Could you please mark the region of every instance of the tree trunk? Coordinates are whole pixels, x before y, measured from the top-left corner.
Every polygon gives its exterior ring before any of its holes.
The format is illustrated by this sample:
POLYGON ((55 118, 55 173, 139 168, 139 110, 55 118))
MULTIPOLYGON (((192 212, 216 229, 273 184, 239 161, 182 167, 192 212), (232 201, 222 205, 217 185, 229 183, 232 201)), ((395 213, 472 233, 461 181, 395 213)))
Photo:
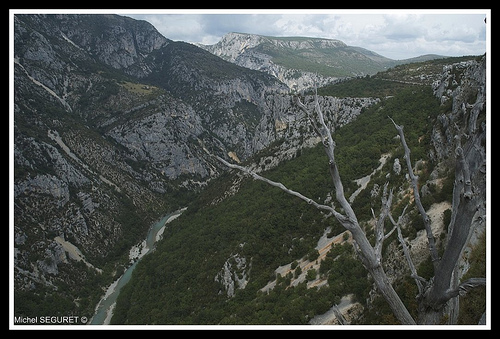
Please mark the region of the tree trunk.
POLYGON ((377 266, 379 267, 369 270, 370 273, 374 279, 378 289, 389 305, 394 314, 400 322, 404 325, 416 325, 415 321, 408 311, 406 307, 402 302, 399 296, 394 289, 391 284, 388 280, 382 266, 377 266))
POLYGON ((404 325, 415 325, 416 323, 390 282, 381 264, 381 260, 377 257, 373 248, 366 237, 365 233, 360 229, 362 228, 358 225, 350 230, 354 240, 359 249, 359 251, 362 256, 362 261, 365 267, 373 278, 378 290, 386 300, 397 319, 404 325))
MULTIPOLYGON (((460 286, 455 286, 453 276, 470 234, 471 228, 474 223, 481 222, 474 219, 481 219, 485 213, 482 201, 486 193, 486 182, 484 173, 486 161, 485 154, 481 150, 481 144, 485 138, 484 131, 476 130, 476 134, 470 137, 464 149, 458 146, 456 152, 457 158, 456 163, 454 193, 452 207, 452 216, 449 228, 448 240, 445 250, 437 268, 434 273, 434 280, 432 285, 425 294, 420 306, 419 315, 419 323, 426 324, 435 324, 438 316, 448 318, 446 306, 450 299, 457 297, 460 291, 460 286)), ((474 279, 474 287, 483 284, 483 280, 474 279)), ((438 318, 438 322, 443 321, 438 318)))
MULTIPOLYGON (((438 257, 429 219, 421 203, 418 191, 417 178, 413 173, 410 158, 410 151, 405 141, 402 127, 393 122, 400 135, 404 149, 409 173, 414 190, 415 201, 423 218, 429 241, 429 249, 435 270, 435 276, 428 282, 421 278, 412 269, 412 274, 418 281, 419 293, 419 324, 438 324, 442 322, 445 314, 445 308, 449 300, 474 287, 485 284, 485 278, 471 279, 457 287, 451 284, 452 276, 464 248, 473 220, 481 201, 481 197, 485 195, 485 175, 478 175, 478 181, 474 181, 479 187, 473 187, 472 181, 477 171, 482 171, 485 163, 484 153, 476 154, 475 149, 481 149, 480 145, 486 136, 480 133, 470 140, 464 153, 461 148, 457 148, 456 187, 455 185, 452 218, 449 229, 449 240, 441 261, 438 257), (426 287, 422 287, 422 282, 426 283, 426 287)), ((219 157, 216 158, 229 167, 240 170, 250 175, 255 179, 263 181, 303 200, 321 210, 330 212, 340 223, 344 228, 351 232, 356 250, 363 264, 373 278, 377 289, 387 302, 397 319, 404 325, 416 325, 415 321, 392 286, 382 266, 382 243, 384 239, 383 227, 377 229, 375 249, 370 243, 361 227, 351 206, 345 197, 342 183, 335 159, 335 144, 330 129, 326 126, 316 95, 314 108, 318 117, 313 116, 302 102, 298 98, 297 103, 300 109, 306 113, 315 131, 321 139, 328 159, 331 176, 334 186, 336 199, 342 209, 343 213, 336 210, 334 206, 323 205, 297 192, 290 190, 281 183, 272 181, 238 165, 231 164, 219 157)), ((384 205, 385 210, 381 216, 380 225, 383 225, 383 219, 389 215, 390 197, 384 205)))

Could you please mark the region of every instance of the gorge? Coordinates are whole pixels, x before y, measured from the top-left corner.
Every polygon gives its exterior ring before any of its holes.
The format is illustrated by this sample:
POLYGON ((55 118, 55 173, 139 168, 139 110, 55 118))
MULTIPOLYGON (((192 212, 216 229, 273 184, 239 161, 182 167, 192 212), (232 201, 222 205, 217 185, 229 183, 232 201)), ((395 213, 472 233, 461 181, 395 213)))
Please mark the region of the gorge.
MULTIPOLYGON (((226 323, 276 321, 304 323, 328 310, 350 293, 325 265, 324 278, 331 287, 315 290, 290 285, 287 277, 276 277, 275 268, 311 255, 328 226, 337 236, 340 227, 302 207, 227 169, 212 154, 291 183, 324 202, 333 199, 318 146, 319 140, 304 113, 294 104, 298 95, 311 110, 315 105, 310 87, 318 84, 319 102, 343 152, 340 156, 347 193, 354 194, 358 188, 356 181, 377 169, 383 147, 390 156, 367 186, 354 195, 353 204, 359 204, 368 231, 372 224, 370 208, 376 209, 384 174, 391 173, 391 179, 402 186, 398 209, 408 199, 403 176, 392 171, 396 158, 403 163, 401 151, 381 122, 393 110, 399 109, 413 145, 412 154, 422 172, 422 189, 429 198, 451 202, 450 195, 442 199, 440 193, 452 182, 455 136, 471 118, 481 130, 486 124, 485 102, 486 56, 440 59, 409 65, 397 63, 365 50, 353 48, 338 40, 310 39, 284 39, 229 32, 220 43, 210 46, 197 46, 162 36, 151 24, 119 15, 19 14, 14 15, 13 104, 13 184, 12 267, 14 312, 17 317, 33 317, 47 312, 56 316, 75 314, 91 318, 110 285, 118 280, 130 263, 130 250, 147 237, 150 227, 167 212, 189 207, 182 216, 169 224, 156 250, 143 258, 117 301, 116 318, 105 320, 111 323, 226 323), (290 67, 291 59, 281 65, 266 54, 272 45, 293 56, 295 65, 304 65, 299 46, 312 49, 324 65, 329 54, 337 63, 340 73, 328 74, 290 67), (299 315, 283 308, 269 315, 276 292, 305 312, 299 315), (256 292, 275 279, 279 287, 267 297, 256 292), (337 47, 349 58, 357 54, 364 64, 346 64, 337 47), (143 307, 144 318, 134 318, 134 308, 143 307), (218 274, 234 287, 230 296, 218 274), (161 306, 170 293, 176 293, 170 306, 161 306), (262 313, 251 319, 250 314, 261 306, 262 313), (139 295, 141 290, 151 291, 152 295, 139 295), (153 292, 161 292, 155 301, 153 292)), ((367 309, 376 302, 376 293, 371 289, 368 277, 352 251, 341 246, 334 250, 340 256, 327 259, 328 266, 343 265, 352 268, 346 275, 358 282, 352 284, 367 309)), ((458 277, 468 273, 470 252, 479 244, 485 225, 484 217, 475 221, 458 277)), ((395 241, 390 248, 396 255, 387 260, 395 281, 406 274, 395 241)), ((404 227, 409 242, 415 238, 420 227, 412 210, 404 227)), ((478 199, 479 211, 484 211, 485 199, 478 199)), ((419 263, 425 263, 426 256, 420 253, 419 263)))

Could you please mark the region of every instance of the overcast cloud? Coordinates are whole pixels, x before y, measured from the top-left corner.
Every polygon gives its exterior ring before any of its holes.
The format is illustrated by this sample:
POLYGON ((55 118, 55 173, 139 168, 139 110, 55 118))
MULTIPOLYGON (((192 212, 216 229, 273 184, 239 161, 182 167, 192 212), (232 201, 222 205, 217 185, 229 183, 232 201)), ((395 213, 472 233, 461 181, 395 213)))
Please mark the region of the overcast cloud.
POLYGON ((487 24, 483 21, 491 11, 487 10, 414 11, 404 10, 376 11, 295 10, 239 10, 197 10, 169 11, 151 10, 146 12, 129 12, 120 14, 150 22, 166 37, 173 40, 207 44, 216 44, 227 32, 238 32, 274 36, 299 36, 329 38, 341 40, 348 45, 362 47, 393 59, 404 59, 426 54, 437 54, 449 56, 478 55, 485 53, 487 46, 487 24))

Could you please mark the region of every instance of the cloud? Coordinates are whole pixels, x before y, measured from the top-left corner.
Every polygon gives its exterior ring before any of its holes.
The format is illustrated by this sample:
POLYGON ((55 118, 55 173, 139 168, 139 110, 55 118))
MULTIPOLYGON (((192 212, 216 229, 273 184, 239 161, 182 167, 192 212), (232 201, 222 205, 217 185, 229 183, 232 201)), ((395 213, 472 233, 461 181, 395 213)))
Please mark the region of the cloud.
POLYGON ((427 34, 427 27, 424 25, 422 25, 422 18, 420 15, 404 14, 392 14, 390 15, 384 15, 384 19, 385 23, 379 30, 382 37, 383 36, 389 40, 408 41, 417 39, 427 34))
POLYGON ((484 20, 486 13, 443 12, 429 13, 418 11, 359 12, 353 11, 348 12, 322 11, 276 11, 267 12, 208 12, 198 11, 192 14, 187 13, 171 14, 126 14, 134 18, 146 20, 153 24, 168 39, 211 44, 218 42, 224 34, 231 32, 249 33, 273 36, 305 36, 338 39, 351 46, 358 46, 371 50, 389 58, 398 59, 408 58, 431 53, 451 56, 483 54, 486 50, 486 27, 484 20))
POLYGON ((281 17, 281 15, 265 14, 235 14, 231 15, 223 14, 210 14, 202 16, 201 22, 207 33, 221 37, 228 32, 234 32, 247 33, 251 32, 255 34, 268 35, 274 35, 280 33, 280 30, 277 28, 276 23, 281 17))
POLYGON ((330 25, 331 16, 318 14, 319 15, 307 14, 304 15, 292 14, 284 15, 275 23, 276 28, 278 28, 280 36, 318 36, 325 35, 330 25))
POLYGON ((346 34, 340 39, 349 45, 360 46, 394 59, 403 59, 426 54, 438 54, 450 56, 471 55, 478 55, 486 52, 486 26, 484 22, 484 14, 432 14, 392 13, 381 15, 358 15, 353 24, 348 27, 356 33, 346 34))
POLYGON ((127 15, 135 19, 148 21, 150 23, 163 35, 167 38, 174 40, 187 41, 193 42, 200 37, 206 35, 204 28, 200 23, 202 16, 198 15, 187 15, 165 14, 149 14, 144 15, 127 15))
POLYGON ((453 41, 465 43, 473 43, 480 40, 486 40, 486 25, 484 25, 484 17, 476 16, 467 16, 461 15, 450 20, 450 18, 445 17, 434 23, 434 25, 430 27, 428 34, 425 38, 429 41, 453 41))

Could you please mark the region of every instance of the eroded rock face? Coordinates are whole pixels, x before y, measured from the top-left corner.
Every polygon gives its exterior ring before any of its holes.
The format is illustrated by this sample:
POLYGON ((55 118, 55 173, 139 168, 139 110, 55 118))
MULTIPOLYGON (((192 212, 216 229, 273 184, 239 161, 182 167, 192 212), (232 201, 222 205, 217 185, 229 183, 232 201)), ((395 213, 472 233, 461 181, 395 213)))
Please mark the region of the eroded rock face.
MULTIPOLYGON (((141 240, 150 224, 161 215, 176 208, 175 198, 181 188, 194 191, 225 170, 207 152, 243 161, 280 139, 284 141, 274 147, 272 155, 260 158, 255 170, 269 169, 294 156, 301 148, 312 146, 318 142, 305 117, 295 106, 288 87, 271 75, 236 66, 190 44, 174 42, 162 36, 150 24, 119 16, 93 15, 16 15, 14 19, 15 54, 14 59, 14 272, 16 289, 57 293, 59 286, 65 286, 68 300, 78 300, 80 281, 90 281, 97 270, 109 265, 118 270, 118 258, 141 240), (90 268, 72 259, 56 239, 63 239, 83 253, 90 268)), ((466 77, 450 79, 457 72, 445 71, 442 81, 435 85, 437 95, 453 101, 453 114, 441 116, 433 137, 436 158, 449 154, 454 132, 450 128, 461 116, 476 117, 484 109, 485 93, 479 91, 475 101, 467 101, 474 86, 481 86, 485 71, 480 64, 461 67, 466 77)), ((357 117, 363 108, 376 103, 379 99, 319 97, 327 123, 334 128, 345 125, 357 117)), ((248 272, 249 264, 242 258, 232 258, 227 265, 228 272, 248 272)), ((245 279, 240 276, 230 284, 225 269, 220 279, 228 281, 227 292, 244 285, 245 279)), ((244 62, 274 67, 265 56, 256 55, 244 62)), ((294 78, 299 87, 320 80, 306 77, 294 78)), ((284 80, 290 77, 277 68, 273 75, 284 80)), ((311 106, 313 97, 305 97, 304 102, 311 106)), ((239 46, 229 56, 237 59, 239 46)), ((251 39, 244 49, 249 50, 254 43, 251 39)))
MULTIPOLYGON (((427 182, 419 183, 421 187, 420 192, 421 196, 428 194, 429 184, 436 185, 443 174, 453 175, 455 170, 455 163, 458 149, 464 147, 466 153, 465 160, 468 164, 470 172, 470 182, 473 188, 476 209, 460 257, 454 283, 458 282, 470 267, 469 256, 472 250, 478 243, 486 228, 486 187, 485 183, 486 173, 486 151, 485 146, 486 138, 486 56, 474 60, 450 64, 443 67, 442 73, 432 84, 435 96, 440 98, 442 105, 448 107, 445 112, 439 115, 431 133, 431 146, 429 150, 429 154, 435 166, 427 182), (469 140, 474 142, 468 145, 469 140)), ((450 235, 449 225, 444 223, 444 212, 456 208, 451 203, 457 203, 458 199, 454 197, 453 201, 444 201, 432 204, 426 212, 431 220, 431 227, 434 235, 438 241, 442 241, 439 236, 450 235)), ((411 255, 415 265, 418 265, 429 257, 428 242, 425 230, 420 230, 415 238, 410 240, 411 255)), ((394 277, 401 276, 404 271, 408 269, 401 251, 397 249, 397 244, 393 243, 386 259, 387 270, 394 277)), ((458 193, 464 195, 463 191, 458 193)))
POLYGON ((244 289, 248 281, 249 276, 249 272, 251 268, 251 263, 248 263, 246 258, 241 256, 238 254, 234 254, 229 257, 226 261, 221 269, 213 279, 221 284, 221 289, 220 293, 223 293, 223 289, 229 298, 230 297, 234 296, 236 289, 244 289))
POLYGON ((467 179, 459 178, 457 180, 466 180, 466 185, 470 185, 471 189, 468 196, 476 200, 476 211, 473 218, 467 241, 463 250, 464 255, 461 256, 457 280, 469 269, 468 256, 472 248, 478 243, 479 239, 486 229, 486 137, 486 124, 492 122, 486 121, 486 56, 477 59, 445 66, 440 80, 434 82, 433 87, 435 95, 440 98, 443 105, 450 105, 449 112, 441 114, 432 132, 432 142, 434 147, 432 155, 438 161, 442 161, 448 158, 455 158, 462 152, 469 171, 467 179))
POLYGON ((240 66, 264 72, 275 77, 285 84, 290 90, 299 92, 315 87, 320 87, 337 81, 342 78, 372 74, 385 69, 390 65, 394 65, 394 61, 381 56, 369 51, 348 46, 343 41, 332 39, 306 38, 282 38, 232 32, 226 34, 217 44, 199 46, 222 58, 240 66))
MULTIPOLYGON (((63 239, 82 252, 90 266, 101 270, 111 256, 117 257, 138 242, 153 221, 176 206, 174 197, 180 189, 197 190, 225 170, 208 153, 232 157, 243 161, 282 137, 296 150, 314 143, 311 131, 299 127, 307 123, 294 106, 287 87, 273 76, 234 65, 190 44, 172 41, 162 36, 149 23, 112 15, 14 15, 15 54, 14 59, 14 141, 15 285, 21 290, 43 288, 56 291, 55 285, 71 286, 73 300, 78 298, 78 280, 84 276, 76 261, 69 256, 55 239, 63 239)), ((356 117, 362 106, 372 104, 372 100, 323 98, 329 110, 328 122, 341 126, 356 117)), ((283 152, 265 166, 274 166, 292 154, 283 152)), ((91 268, 88 277, 98 271, 91 268)))
POLYGON ((438 124, 433 130, 432 139, 434 146, 436 159, 442 159, 448 157, 455 149, 456 142, 455 137, 459 131, 458 128, 468 127, 467 133, 471 134, 473 128, 481 128, 482 121, 477 121, 480 113, 486 111, 486 68, 485 64, 486 60, 485 56, 479 60, 471 60, 444 66, 443 71, 440 78, 432 83, 432 87, 436 96, 440 98, 441 104, 450 106, 450 112, 442 114, 438 116, 438 124))

